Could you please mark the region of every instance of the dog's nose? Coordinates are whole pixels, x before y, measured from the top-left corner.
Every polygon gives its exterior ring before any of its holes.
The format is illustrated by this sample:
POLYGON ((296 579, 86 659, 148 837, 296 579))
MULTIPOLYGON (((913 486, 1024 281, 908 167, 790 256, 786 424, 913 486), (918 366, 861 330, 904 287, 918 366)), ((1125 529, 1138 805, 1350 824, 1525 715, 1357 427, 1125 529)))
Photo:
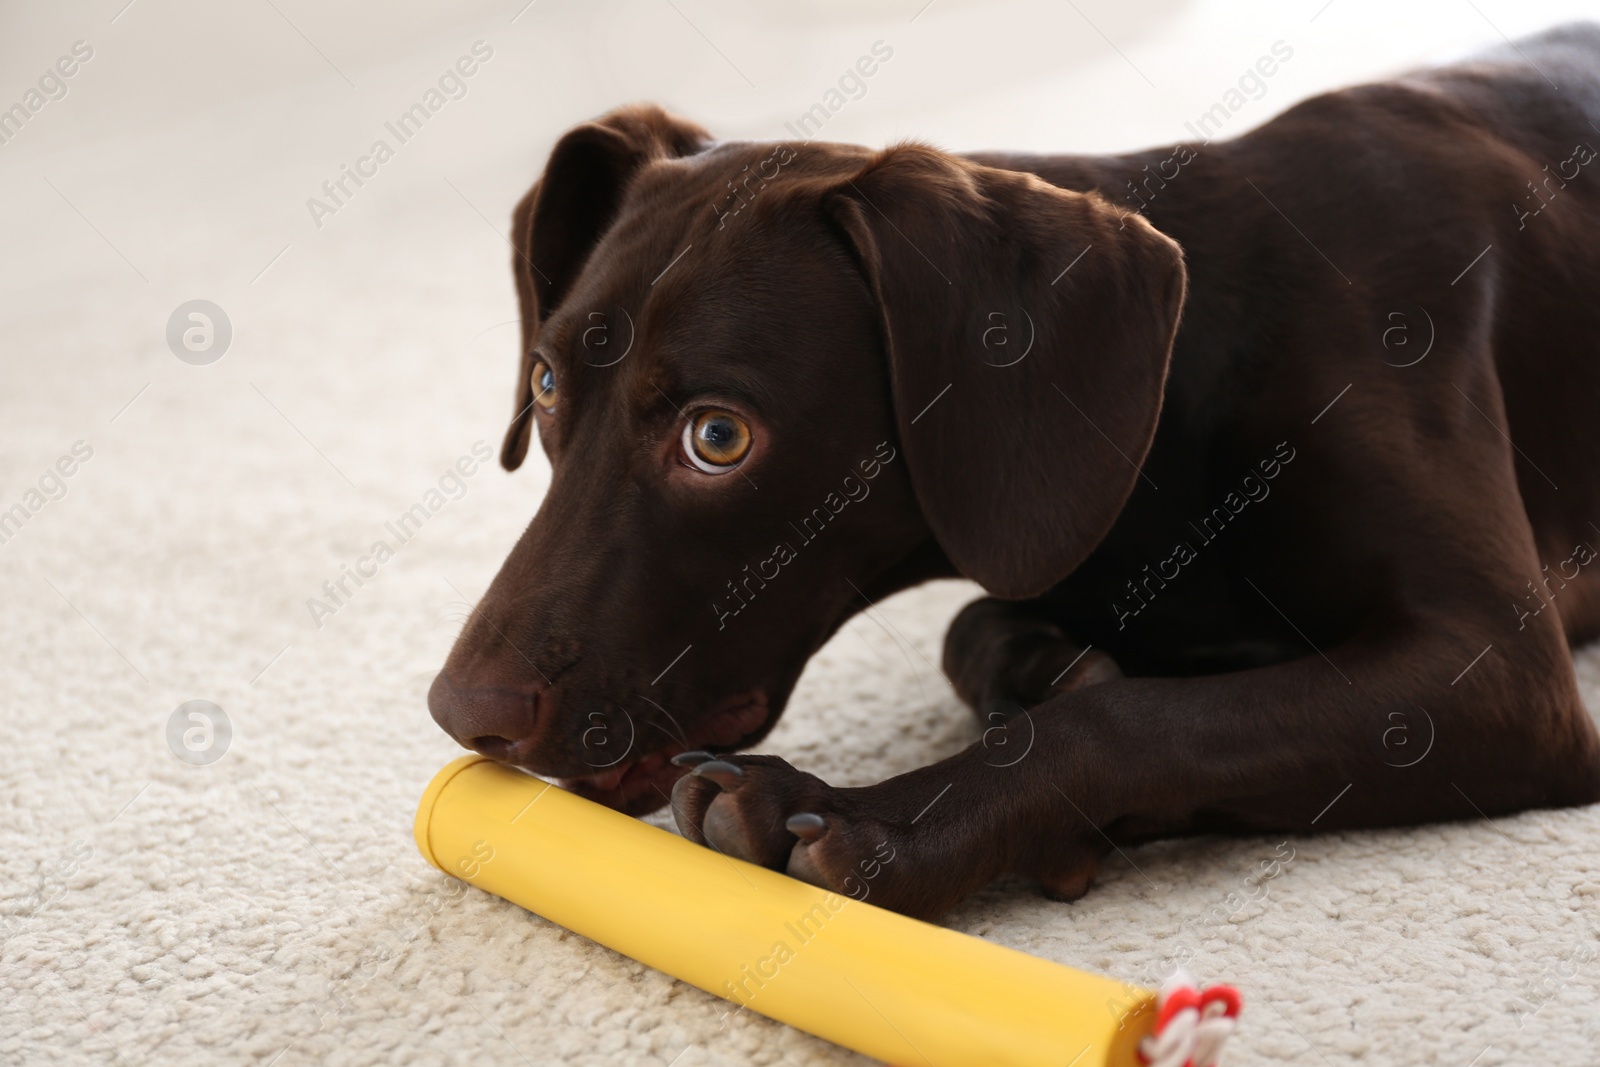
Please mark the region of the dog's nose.
POLYGON ((442 729, 464 746, 496 759, 510 759, 515 747, 532 736, 537 720, 537 696, 535 692, 493 687, 458 687, 444 671, 440 671, 429 689, 428 704, 432 716, 442 729))

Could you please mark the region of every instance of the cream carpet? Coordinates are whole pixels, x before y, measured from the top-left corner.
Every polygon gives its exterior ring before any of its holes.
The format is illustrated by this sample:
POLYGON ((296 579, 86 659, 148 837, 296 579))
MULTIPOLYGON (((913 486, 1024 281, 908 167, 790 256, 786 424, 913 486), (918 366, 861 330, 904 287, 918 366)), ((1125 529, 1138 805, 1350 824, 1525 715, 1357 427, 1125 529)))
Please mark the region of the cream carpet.
MULTIPOLYGON (((516 313, 501 230, 558 130, 624 99, 659 98, 726 134, 777 138, 877 38, 896 53, 826 135, 880 143, 913 134, 953 146, 1124 147, 1173 138, 1280 37, 1297 55, 1237 120, 1242 129, 1319 88, 1556 22, 1569 5, 1363 3, 1080 5, 1104 37, 1067 9, 961 3, 829 7, 767 27, 732 3, 575 7, 473 3, 449 26, 421 2, 354 14, 284 1, 221 12, 203 4, 115 2, 4 18, 5 106, 82 38, 95 53, 1 153, 0 510, 21 503, 29 518, 0 545, 0 1063, 843 1065, 858 1057, 749 1013, 721 1022, 723 1003, 437 874, 415 852, 409 829, 419 790, 456 749, 427 716, 424 693, 463 618, 538 503, 547 471, 486 468, 446 486, 423 529, 337 605, 324 592, 479 440, 495 448, 510 406, 516 313), (457 99, 318 229, 304 205, 478 39, 495 50, 457 99), (233 335, 221 360, 200 367, 176 359, 164 333, 174 308, 197 298, 222 307, 233 335), (232 731, 220 758, 201 766, 179 761, 168 741, 174 709, 196 699, 220 706, 232 731), (961 48, 971 57, 961 87, 948 78, 961 48)), ((953 927, 1078 967, 1149 983, 1181 947, 1199 977, 1240 984, 1247 1005, 1232 1064, 1593 1065, 1600 1042, 1600 811, 1590 808, 1384 833, 1168 843, 1136 850, 1077 905, 1050 904, 1022 885, 994 885, 948 918, 953 927), (1263 862, 1292 855, 1272 879, 1255 878, 1263 862)), ((768 748, 840 784, 866 783, 956 751, 978 734, 935 670, 943 625, 975 588, 947 582, 901 595, 853 622, 813 661, 768 748)), ((1578 661, 1590 706, 1600 708, 1600 652, 1578 661)))

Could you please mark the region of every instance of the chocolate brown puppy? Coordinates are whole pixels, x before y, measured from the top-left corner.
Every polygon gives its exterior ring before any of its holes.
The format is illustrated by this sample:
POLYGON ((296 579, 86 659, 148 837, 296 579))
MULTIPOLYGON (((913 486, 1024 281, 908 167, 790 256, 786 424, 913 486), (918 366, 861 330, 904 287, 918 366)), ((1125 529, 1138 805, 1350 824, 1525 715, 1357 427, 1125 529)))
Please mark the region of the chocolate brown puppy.
POLYGON ((670 804, 684 833, 727 852, 912 915, 933 916, 1003 872, 1029 876, 1058 898, 1083 894, 1112 845, 1193 832, 1301 832, 1464 818, 1600 800, 1600 744, 1575 684, 1569 648, 1600 633, 1600 71, 1600 28, 1576 25, 1469 62, 1312 98, 1240 138, 1112 156, 956 155, 912 143, 879 150, 825 143, 729 143, 650 106, 619 110, 567 133, 515 214, 514 263, 523 319, 522 364, 501 462, 515 470, 536 438, 554 470, 548 494, 463 631, 429 696, 433 715, 459 742, 635 814, 670 804), (807 659, 855 612, 918 581, 970 577, 988 592, 954 620, 943 668, 985 725, 984 739, 950 759, 865 788, 837 788, 772 756, 745 755, 774 725, 807 659))

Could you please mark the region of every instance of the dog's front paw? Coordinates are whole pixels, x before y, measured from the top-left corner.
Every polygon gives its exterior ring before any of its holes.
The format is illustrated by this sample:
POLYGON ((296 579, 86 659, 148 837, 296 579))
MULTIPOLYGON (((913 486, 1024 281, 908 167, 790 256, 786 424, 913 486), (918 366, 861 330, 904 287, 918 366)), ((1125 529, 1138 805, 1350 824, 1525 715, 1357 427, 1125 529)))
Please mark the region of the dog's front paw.
POLYGON ((942 668, 960 697, 989 725, 997 714, 1004 718, 1018 710, 1032 708, 1057 695, 1122 677, 1122 670, 1107 653, 1075 642, 1057 624, 1039 616, 1036 608, 987 596, 966 606, 952 622, 945 638, 942 668))
POLYGON ((777 757, 756 755, 712 757, 705 753, 685 753, 676 761, 694 767, 673 788, 672 807, 679 830, 688 839, 843 895, 917 917, 932 918, 970 891, 969 879, 954 878, 949 863, 914 846, 915 827, 895 817, 878 814, 873 789, 837 789, 777 757))

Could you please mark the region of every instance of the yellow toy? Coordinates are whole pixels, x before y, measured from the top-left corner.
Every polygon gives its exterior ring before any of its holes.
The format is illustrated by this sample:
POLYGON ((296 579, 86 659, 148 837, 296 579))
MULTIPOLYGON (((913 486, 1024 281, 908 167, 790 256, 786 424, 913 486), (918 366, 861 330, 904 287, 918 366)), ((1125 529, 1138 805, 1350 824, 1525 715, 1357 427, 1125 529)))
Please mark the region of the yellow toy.
POLYGON ((1237 995, 1218 986, 1201 997, 1192 989, 1155 993, 1082 972, 854 900, 711 850, 480 756, 469 754, 438 772, 422 797, 414 826, 418 848, 433 866, 725 1000, 894 1065, 1132 1067, 1141 1063, 1214 1063, 1221 1039, 1216 1026, 1238 1014, 1237 995), (1211 1026, 1214 1050, 1194 1039, 1211 1026))

